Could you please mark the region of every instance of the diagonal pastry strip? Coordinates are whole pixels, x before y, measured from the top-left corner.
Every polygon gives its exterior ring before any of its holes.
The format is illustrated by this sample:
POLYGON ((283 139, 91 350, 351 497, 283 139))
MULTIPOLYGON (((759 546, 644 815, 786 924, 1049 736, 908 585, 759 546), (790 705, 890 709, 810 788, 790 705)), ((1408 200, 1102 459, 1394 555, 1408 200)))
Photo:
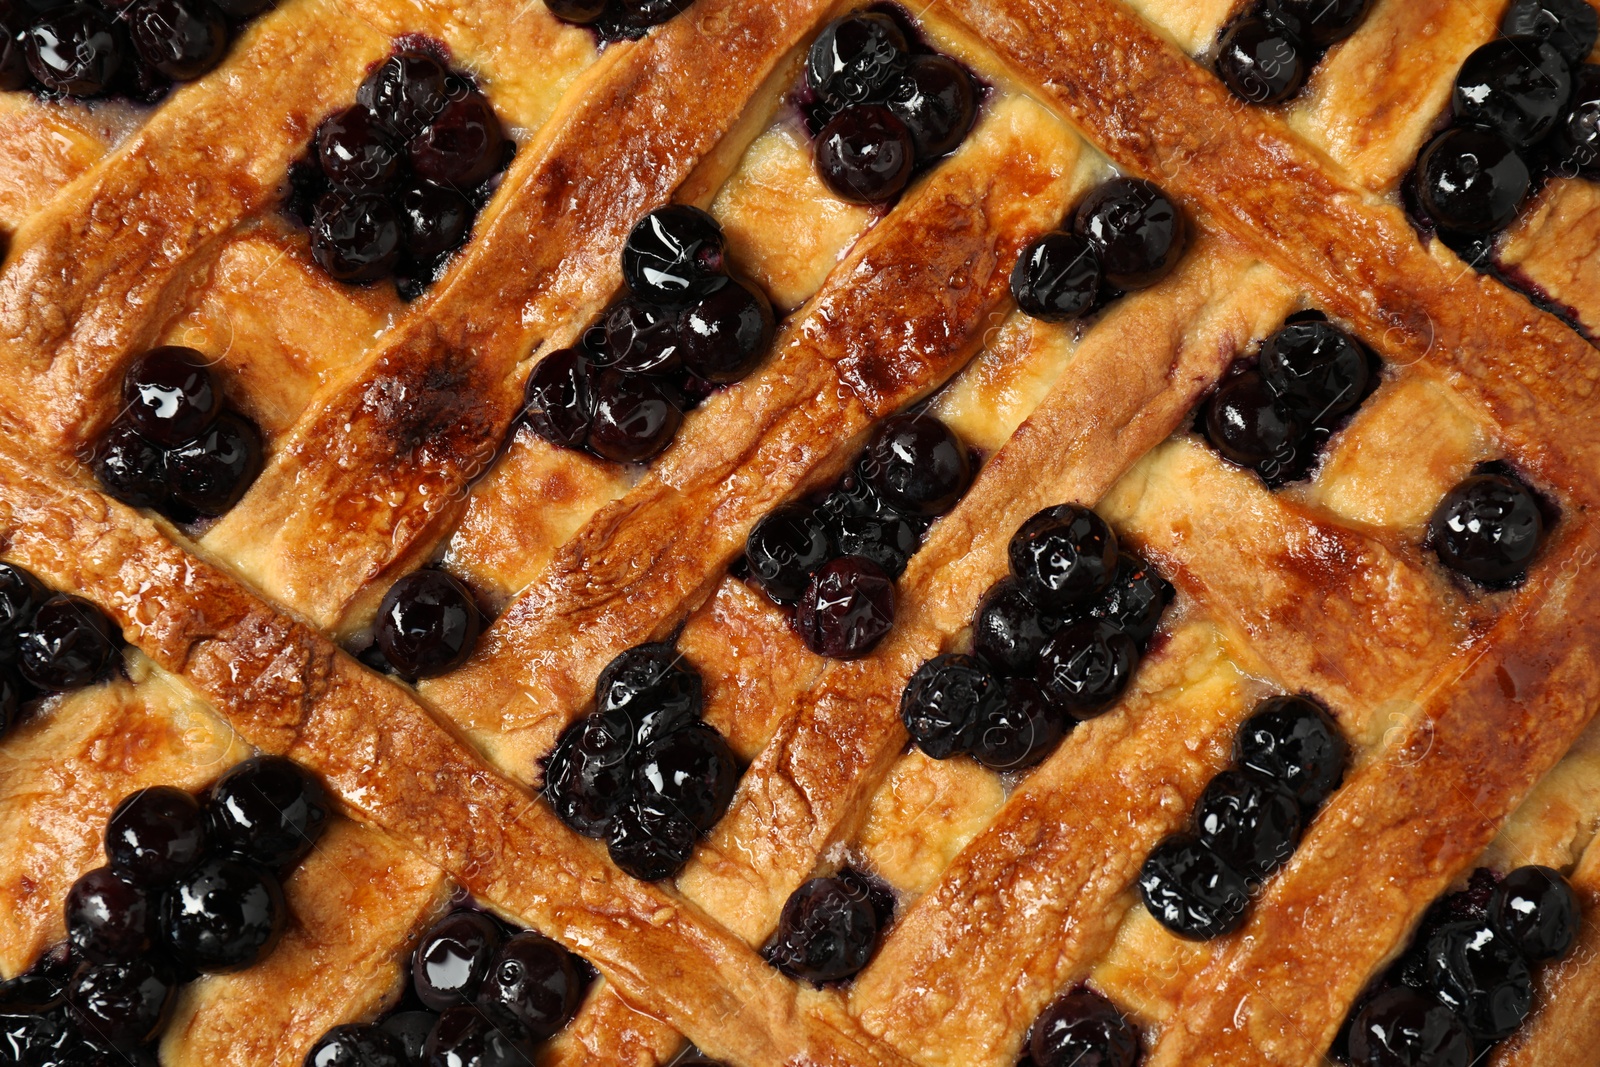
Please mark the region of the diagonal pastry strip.
POLYGON ((592 962, 633 1003, 644 1005, 711 1053, 739 1065, 898 1065, 904 1062, 863 1035, 832 997, 800 992, 739 940, 663 890, 619 875, 599 849, 567 832, 544 805, 479 762, 401 688, 368 672, 313 629, 270 606, 216 567, 173 546, 153 522, 21 456, 11 436, 0 445, 0 542, 11 557, 55 586, 72 587, 107 611, 133 643, 165 669, 184 675, 247 740, 268 752, 286 754, 318 772, 355 814, 414 848, 479 898, 551 934, 592 962), (689 973, 701 976, 692 984, 676 980, 689 973))

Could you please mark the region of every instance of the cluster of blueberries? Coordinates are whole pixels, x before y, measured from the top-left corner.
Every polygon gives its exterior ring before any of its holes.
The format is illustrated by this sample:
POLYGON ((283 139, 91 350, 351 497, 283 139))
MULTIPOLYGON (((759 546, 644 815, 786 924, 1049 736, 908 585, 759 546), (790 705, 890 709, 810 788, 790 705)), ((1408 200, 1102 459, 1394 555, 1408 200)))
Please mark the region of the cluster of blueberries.
POLYGON ((547 8, 556 18, 569 23, 591 27, 604 42, 640 38, 652 27, 666 22, 688 7, 693 0, 545 0, 547 8))
POLYGON ((346 283, 369 283, 393 276, 400 296, 414 300, 438 277, 449 257, 468 240, 477 215, 514 151, 487 96, 463 73, 450 70, 436 55, 410 48, 396 52, 375 68, 358 89, 355 104, 322 120, 311 140, 306 158, 291 167, 288 211, 309 226, 312 255, 331 277, 346 283))
POLYGON ((646 882, 672 877, 687 863, 698 840, 715 826, 729 806, 743 769, 725 739, 703 719, 702 678, 668 642, 639 645, 618 655, 601 673, 595 687, 595 710, 568 727, 546 761, 544 794, 560 819, 577 834, 606 841, 611 858, 622 870, 646 882))
POLYGON ((395 581, 382 599, 373 628, 373 642, 357 656, 365 665, 411 682, 449 672, 461 666, 472 653, 483 628, 483 614, 472 591, 460 580, 440 567, 424 567, 395 581))
POLYGON ((1142 1056, 1141 1036, 1138 1028, 1108 999, 1088 986, 1079 986, 1058 998, 1042 1012, 1029 1031, 1018 1067, 1136 1067, 1142 1056))
POLYGON ((1533 967, 1565 957, 1576 941, 1581 915, 1576 893, 1559 872, 1543 866, 1524 866, 1501 877, 1487 868, 1476 869, 1464 890, 1441 899, 1429 911, 1407 952, 1355 1007, 1333 1050, 1336 1057, 1357 1067, 1463 1067, 1487 1061, 1494 1045, 1515 1033, 1531 1010, 1534 996, 1533 967))
POLYGON ((1193 831, 1171 835, 1154 848, 1143 866, 1138 882, 1144 905, 1163 926, 1182 937, 1204 941, 1231 933, 1242 923, 1254 888, 1290 859, 1314 814, 1343 780, 1349 746, 1324 708, 1305 696, 1279 696, 1265 700, 1239 730, 1235 740, 1234 767, 1212 778, 1193 812, 1193 831))
POLYGON ((1119 550, 1115 533, 1095 512, 1076 504, 1064 504, 1044 509, 1021 526, 1008 544, 1011 575, 997 583, 983 599, 973 623, 973 654, 945 653, 923 664, 903 690, 900 713, 913 742, 928 756, 943 760, 967 753, 996 770, 1021 769, 1044 759, 1071 727, 1106 710, 1125 690, 1175 591, 1145 560, 1119 550))
POLYGON ((906 412, 883 421, 841 480, 814 501, 781 506, 759 520, 748 535, 741 569, 776 604, 794 609, 794 629, 812 652, 835 659, 853 659, 868 654, 892 628, 895 612, 894 586, 932 522, 955 506, 970 485, 975 464, 966 446, 943 422, 924 412, 906 412))
POLYGON ((1180 260, 1188 242, 1188 227, 1182 210, 1154 184, 1142 179, 1114 178, 1096 187, 1077 205, 1069 225, 1036 238, 1024 247, 1010 277, 1010 289, 1021 310, 1033 318, 1054 322, 1072 321, 1100 308, 1126 292, 1147 288, 1167 276, 1180 260))
POLYGON ((211 786, 202 798, 170 786, 146 788, 124 799, 107 822, 104 844, 108 865, 81 876, 69 891, 65 905, 68 945, 27 975, 0 985, 0 1053, 10 1051, 18 1064, 155 1062, 152 1048, 171 1016, 180 984, 199 974, 233 972, 253 966, 273 951, 288 921, 282 879, 312 850, 332 814, 323 784, 291 761, 276 757, 257 757, 239 764, 211 786))
POLYGON ((632 229, 622 252, 622 271, 627 290, 581 338, 577 347, 550 352, 535 366, 526 383, 523 420, 537 435, 564 448, 583 449, 614 462, 644 462, 662 453, 673 441, 685 412, 722 385, 737 381, 752 371, 771 343, 776 323, 770 302, 758 285, 729 273, 723 233, 713 216, 689 205, 670 205, 650 212, 632 229))
POLYGON ((529 1067, 537 1061, 538 1046, 559 1032, 576 1013, 592 975, 588 964, 538 932, 512 927, 465 902, 432 925, 422 937, 411 959, 411 980, 400 1003, 377 1023, 340 1025, 323 1036, 306 1055, 303 1067, 529 1067))
POLYGON ((1222 382, 1206 403, 1199 421, 1202 432, 1225 459, 1255 471, 1272 488, 1306 475, 1319 449, 1340 421, 1348 417, 1377 384, 1377 358, 1352 335, 1325 320, 1321 312, 1307 311, 1291 316, 1284 326, 1264 342, 1256 366, 1238 365, 1235 373, 1222 382))
POLYGON ((802 88, 795 94, 815 141, 816 171, 830 190, 843 199, 862 204, 883 204, 899 196, 919 169, 959 148, 976 121, 979 90, 969 71, 948 56, 912 46, 913 34, 900 22, 898 9, 852 13, 827 25, 808 51, 802 88))
POLYGON ((1485 463, 1446 494, 1430 519, 1428 540, 1446 566, 1476 583, 1491 589, 1506 589, 1520 583, 1544 539, 1547 522, 1543 503, 1531 488, 1501 463, 1485 463))
POLYGON ((272 0, 5 0, 0 5, 0 90, 30 89, 48 96, 86 98, 118 93, 140 102, 154 102, 176 82, 195 80, 219 65, 238 29, 272 5, 272 0))
POLYGON ((116 661, 122 638, 119 630, 96 606, 79 598, 49 591, 30 572, 13 564, 0 562, 0 738, 6 735, 17 720, 22 705, 39 693, 63 692, 83 688, 107 676, 116 661))
POLYGON ((1407 189, 1408 202, 1421 223, 1436 228, 1441 239, 1476 267, 1487 268, 1495 234, 1513 221, 1535 185, 1540 169, 1558 176, 1600 178, 1600 65, 1585 63, 1600 33, 1600 14, 1584 0, 1516 0, 1501 23, 1502 37, 1473 51, 1457 74, 1452 101, 1452 125, 1424 146, 1407 189))
POLYGON ((860 972, 870 960, 886 927, 894 920, 895 897, 884 883, 848 866, 831 876, 810 879, 791 894, 782 910, 777 930, 762 951, 764 958, 786 976, 820 985, 846 981, 860 972))
POLYGON ((1238 98, 1259 105, 1274 105, 1297 95, 1328 48, 1354 33, 1372 5, 1372 0, 1260 0, 1227 27, 1219 42, 1213 69, 1238 98))
POLYGON ((121 389, 122 409, 91 449, 90 464, 99 483, 110 496, 131 506, 153 509, 181 524, 223 515, 243 496, 263 468, 264 446, 261 432, 253 420, 231 409, 205 354, 184 346, 163 346, 138 357, 125 373, 121 389))

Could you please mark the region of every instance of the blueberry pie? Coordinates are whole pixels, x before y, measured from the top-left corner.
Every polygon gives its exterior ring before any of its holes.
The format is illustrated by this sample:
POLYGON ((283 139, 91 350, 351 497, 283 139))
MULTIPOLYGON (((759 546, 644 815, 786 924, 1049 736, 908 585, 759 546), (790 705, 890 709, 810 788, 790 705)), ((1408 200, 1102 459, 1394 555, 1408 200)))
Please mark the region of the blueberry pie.
POLYGON ((766 0, 0 0, 0 1066, 316 1067, 1579 1067, 1600 1052, 1600 417, 1600 4, 1561 0, 935 0, 927 4, 766 0))

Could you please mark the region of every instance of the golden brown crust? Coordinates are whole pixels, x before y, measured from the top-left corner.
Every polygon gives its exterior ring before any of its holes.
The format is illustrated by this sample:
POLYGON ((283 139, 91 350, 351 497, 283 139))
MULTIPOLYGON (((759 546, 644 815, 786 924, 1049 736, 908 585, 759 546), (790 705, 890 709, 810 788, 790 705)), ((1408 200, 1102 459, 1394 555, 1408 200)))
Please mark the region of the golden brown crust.
POLYGON ((1549 182, 1506 233, 1496 248, 1496 265, 1513 280, 1576 321, 1592 340, 1600 329, 1600 237, 1600 192, 1592 182, 1557 178, 1549 182))

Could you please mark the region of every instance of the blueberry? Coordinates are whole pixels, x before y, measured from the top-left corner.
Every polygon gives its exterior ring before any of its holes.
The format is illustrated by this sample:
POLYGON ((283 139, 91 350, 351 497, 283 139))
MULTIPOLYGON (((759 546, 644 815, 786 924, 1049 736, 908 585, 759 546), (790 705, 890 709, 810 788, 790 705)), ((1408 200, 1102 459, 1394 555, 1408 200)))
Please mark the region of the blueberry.
MULTIPOLYGON (((398 1042, 402 1052, 397 1067, 427 1067, 424 1050, 426 1043, 438 1020, 438 1014, 425 1010, 408 1010, 394 1013, 383 1019, 378 1025, 398 1042)), ((388 1067, 387 1063, 370 1065, 370 1067, 388 1067)), ((331 1063, 323 1067, 336 1067, 331 1063)))
POLYGON ((869 478, 863 454, 826 496, 817 510, 831 526, 836 526, 841 519, 848 517, 883 517, 894 513, 877 492, 869 478))
POLYGON ((205 861, 174 883, 164 896, 160 921, 167 949, 175 961, 194 970, 209 973, 224 973, 246 969, 269 955, 280 939, 288 917, 281 884, 275 875, 233 857, 216 857, 205 861))
POLYGON ((398 260, 402 237, 399 217, 387 199, 368 194, 354 195, 331 191, 316 201, 311 222, 311 246, 314 259, 336 280, 353 283, 371 282, 391 275, 398 260))
POLYGON ((460 248, 469 239, 475 214, 472 204, 458 190, 424 181, 414 181, 403 187, 396 200, 402 234, 402 245, 407 256, 418 264, 429 264, 437 261, 460 248))
POLYGON ((886 107, 904 123, 912 137, 917 161, 923 163, 939 158, 955 150, 967 136, 977 118, 977 93, 972 78, 962 66, 946 55, 917 55, 910 59, 905 70, 888 89, 886 107))
POLYGON ((147 1044, 160 1033, 170 1018, 177 990, 177 983, 170 971, 153 960, 140 958, 116 963, 83 963, 75 972, 66 992, 67 999, 87 1030, 103 1040, 122 1049, 147 1044))
POLYGON ((1187 244, 1187 225, 1181 209, 1155 184, 1141 179, 1116 178, 1099 185, 1080 204, 1074 216, 1074 231, 1094 244, 1107 281, 1122 290, 1142 289, 1154 284, 1175 268, 1187 244))
POLYGON ((1576 941, 1581 918, 1580 904, 1570 884, 1557 872, 1544 866, 1524 866, 1510 872, 1498 888, 1488 908, 1488 913, 1498 934, 1529 963, 1556 959, 1566 955, 1576 941))
POLYGON ((764 953, 769 962, 787 976, 816 984, 843 981, 856 975, 866 966, 877 946, 880 929, 876 911, 860 886, 837 876, 810 879, 790 895, 782 910, 774 938, 764 953))
POLYGON ((1346 332, 1326 321, 1305 321, 1288 324, 1267 339, 1261 353, 1260 372, 1269 392, 1303 424, 1319 423, 1353 409, 1365 394, 1370 374, 1368 355, 1360 344, 1346 332))
POLYGON ((488 915, 477 911, 461 910, 447 915, 438 921, 424 934, 413 955, 412 974, 415 992, 424 1005, 437 1012, 471 1001, 477 996, 503 940, 500 929, 488 915))
POLYGON ((682 656, 669 641, 635 646, 617 655, 600 673, 595 688, 596 714, 622 725, 638 746, 648 745, 700 717, 703 710, 702 677, 685 663, 682 656))
POLYGON ((630 796, 610 822, 607 840, 610 857, 617 866, 630 875, 644 881, 659 881, 676 875, 690 859, 699 836, 694 824, 680 812, 666 805, 653 804, 641 796, 630 796))
POLYGON ((1416 193, 1423 209, 1441 229, 1467 235, 1489 234, 1511 223, 1529 192, 1531 178, 1528 166, 1504 138, 1491 130, 1457 127, 1439 134, 1420 154, 1416 174, 1416 193))
POLYGON ((1304 42, 1317 48, 1325 48, 1353 33, 1370 9, 1373 0, 1268 0, 1265 10, 1268 16, 1304 42))
POLYGON ((462 665, 473 651, 482 629, 482 620, 472 593, 456 578, 443 570, 429 567, 411 573, 391 586, 380 604, 374 636, 386 659, 406 678, 413 680, 445 673, 462 665))
POLYGON ((524 400, 524 419, 534 432, 551 443, 568 448, 581 448, 587 437, 594 417, 595 403, 588 363, 577 348, 565 348, 546 354, 531 371, 525 387, 524 400))
POLYGON ((1037 672, 1037 681, 1048 697, 1069 714, 1080 720, 1099 714, 1116 701, 1126 689, 1138 664, 1139 652, 1134 640, 1114 626, 1104 621, 1089 621, 1070 625, 1057 632, 1047 643, 1041 654, 1037 672))
POLYGON ((1310 440, 1301 421, 1280 402, 1259 370, 1252 369, 1231 378, 1222 384, 1207 402, 1204 417, 1205 436, 1225 459, 1254 471, 1270 484, 1277 484, 1304 470, 1309 462, 1310 440))
POLYGON ((15 653, 15 643, 21 634, 31 623, 39 606, 51 596, 34 575, 16 564, 0 562, 0 660, 11 659, 15 653))
POLYGON ((799 602, 812 573, 834 556, 834 546, 827 528, 815 510, 799 505, 789 504, 775 509, 755 524, 747 538, 745 556, 753 579, 773 601, 790 607, 799 602))
POLYGON ((721 384, 736 381, 747 375, 768 351, 775 329, 774 313, 767 297, 755 284, 732 277, 728 282, 708 295, 684 315, 680 331, 683 363, 690 371, 711 382, 721 384))
POLYGON ((107 822, 104 846, 111 868, 130 881, 145 886, 161 886, 191 870, 202 858, 207 846, 205 818, 200 804, 191 793, 171 786, 156 786, 137 791, 121 801, 107 822))
POLYGON ((193 441, 213 425, 223 410, 224 398, 210 367, 212 360, 200 352, 184 346, 162 346, 144 354, 133 362, 124 374, 121 391, 125 416, 131 426, 155 444, 170 447, 193 441))
POLYGON ((478 995, 480 1003, 497 1005, 518 1020, 537 1042, 546 1040, 562 1029, 577 1011, 585 986, 571 954, 550 939, 531 931, 525 931, 512 937, 501 946, 491 962, 478 995))
POLYGON ((121 877, 108 866, 88 872, 76 880, 66 898, 65 911, 68 940, 76 957, 98 963, 124 962, 143 957, 152 947, 153 911, 145 890, 121 877))
POLYGON ((1298 799, 1276 782, 1249 771, 1226 770, 1210 780, 1195 809, 1195 825, 1198 838, 1249 880, 1263 879, 1290 859, 1299 840, 1302 826, 1302 811, 1298 799))
POLYGON ((1197 838, 1185 833, 1168 837, 1151 852, 1142 869, 1138 881, 1141 896, 1148 910, 1161 924, 1180 937, 1196 940, 1209 940, 1234 931, 1242 924, 1250 899, 1246 878, 1197 838))
POLYGON ((23 685, 14 668, 10 664, 0 663, 0 740, 4 739, 15 723, 24 698, 23 685))
POLYGON ((447 71, 435 58, 419 52, 399 52, 390 56, 371 73, 357 91, 357 101, 403 145, 420 132, 444 109, 450 97, 447 71))
POLYGON ((108 14, 98 7, 85 4, 76 4, 53 10, 37 17, 22 37, 29 71, 46 91, 78 97, 93 97, 106 91, 126 61, 123 45, 108 14))
POLYGON ((871 561, 859 556, 843 556, 826 563, 812 574, 796 608, 794 627, 808 648, 819 655, 841 660, 856 659, 869 653, 886 636, 893 625, 895 610, 894 584, 887 574, 871 561))
POLYGON ((1234 763, 1283 786, 1309 811, 1318 808, 1342 782, 1349 746, 1328 713, 1318 704, 1305 696, 1278 696, 1263 700, 1237 733, 1234 750, 1234 763))
POLYGON ((879 516, 847 516, 836 521, 834 528, 839 554, 867 558, 892 578, 898 578, 904 571, 910 558, 920 547, 922 530, 916 522, 896 514, 886 514, 879 516))
POLYGON ((1243 100, 1260 105, 1278 104, 1296 95, 1304 85, 1314 64, 1314 57, 1305 54, 1305 47, 1296 37, 1274 22, 1259 16, 1246 16, 1235 21, 1223 35, 1215 62, 1216 73, 1233 94, 1243 100))
POLYGON ((996 707, 1007 697, 1000 682, 982 661, 962 654, 944 654, 924 663, 908 682, 903 692, 900 707, 901 718, 914 744, 931 758, 944 760, 970 751, 980 724, 989 722, 996 707))
POLYGON ((1490 587, 1503 587, 1520 581, 1540 547, 1545 528, 1539 505, 1531 490, 1515 478, 1499 473, 1482 473, 1466 477, 1443 498, 1430 519, 1429 534, 1443 564, 1474 581, 1490 587))
POLYGON ((1028 600, 1047 612, 1068 610, 1103 593, 1112 581, 1118 562, 1117 538, 1108 525, 1094 511, 1076 504, 1063 504, 1044 509, 1027 520, 1010 539, 1008 554, 1011 570, 1028 600))
POLYGON ((1095 246, 1084 237, 1075 233, 1052 232, 1035 239, 1023 248, 1010 279, 1011 291, 1021 310, 1033 318, 1054 322, 1068 321, 1082 316, 1094 307, 1103 282, 1103 272, 1095 246))
POLYGON ((611 0, 599 19, 592 24, 603 41, 642 38, 651 27, 665 23, 688 7, 692 0, 611 0))
POLYGON ((254 422, 232 411, 224 411, 210 428, 195 440, 171 449, 167 455, 167 473, 172 501, 200 516, 213 517, 225 514, 243 497, 261 471, 264 461, 264 445, 260 431, 254 422))
POLYGON ((1034 1067, 1136 1067, 1141 1053, 1138 1029, 1105 997, 1087 988, 1078 988, 1059 998, 1044 1010, 1031 1029, 1027 1045, 1034 1067))
POLYGON ((1453 113, 1457 124, 1482 127, 1497 132, 1516 148, 1528 148, 1551 131, 1566 105, 1572 88, 1568 63, 1553 46, 1529 36, 1498 39, 1481 46, 1469 55, 1457 74, 1452 100, 1453 113))
POLYGON ((0 11, 0 91, 16 91, 28 87, 30 76, 22 36, 26 28, 27 17, 12 7, 0 11))
POLYGON ((1573 91, 1566 110, 1558 117, 1554 130, 1546 143, 1556 173, 1568 177, 1581 177, 1591 180, 1600 179, 1600 66, 1585 63, 1575 67, 1573 74, 1573 91))
POLYGON ((336 186, 358 193, 366 192, 381 193, 393 187, 401 171, 403 157, 388 131, 364 105, 358 103, 324 119, 315 133, 316 156, 326 177, 336 186))
POLYGON ((545 0, 547 8, 554 17, 563 21, 580 25, 589 25, 599 19, 608 6, 608 0, 545 0))
POLYGON ((432 1067, 528 1067, 535 1059, 534 1041, 521 1025, 503 1013, 494 1013, 492 1020, 484 1008, 472 1005, 458 1005, 443 1012, 425 1046, 426 1061, 432 1067))
POLYGON ((815 151, 818 174, 830 191, 843 200, 863 204, 882 204, 894 199, 909 183, 916 160, 915 144, 906 125, 887 107, 874 104, 857 104, 847 108, 827 122, 817 134, 815 151))
POLYGON ((1513 0, 1502 19, 1501 32, 1507 36, 1530 35, 1553 46, 1570 63, 1575 64, 1588 58, 1600 33, 1600 14, 1584 0, 1513 0))
POLYGON ((972 732, 971 751, 980 763, 997 771, 1020 770, 1040 762, 1054 750, 1063 735, 1063 716, 1037 684, 1030 679, 1008 678, 999 682, 1000 699, 988 703, 988 714, 976 724, 972 732))
POLYGON ((407 1067, 408 1061, 397 1038, 376 1024, 347 1024, 332 1028, 307 1053, 302 1067, 407 1067))
POLYGON ((967 449, 954 432, 937 419, 922 413, 902 413, 884 420, 874 432, 865 449, 861 469, 878 495, 893 509, 907 514, 934 517, 950 510, 970 486, 972 475, 967 449))
POLYGON ((109 671, 116 657, 121 635, 107 617, 96 607, 84 599, 57 593, 39 606, 30 625, 24 629, 18 640, 18 666, 24 681, 38 689, 58 692, 82 688, 102 679, 109 671))
POLYGON ((1424 932, 1401 968, 1404 983, 1435 997, 1456 1012, 1474 1038, 1486 1044, 1509 1037, 1522 1023, 1532 1006, 1533 986, 1528 965, 1508 941, 1483 920, 1446 923, 1424 932))
POLYGON ((806 77, 809 87, 825 102, 836 105, 859 103, 878 98, 906 64, 909 47, 904 33, 891 16, 877 13, 859 13, 835 21, 826 27, 809 50, 806 63, 806 77))
POLYGON ((298 764, 282 756, 257 756, 238 763, 209 788, 206 799, 207 831, 212 848, 235 854, 269 869, 280 869, 297 863, 312 850, 325 831, 332 812, 327 789, 318 777, 298 764))
POLYGON ((1046 643, 1057 627, 1059 621, 1044 614, 1024 595, 1016 579, 1008 576, 991 588, 979 605, 973 624, 973 644, 975 653, 997 670, 1007 675, 1031 677, 1046 643))
POLYGON ((604 320, 605 341, 604 355, 596 361, 628 374, 661 373, 677 369, 682 363, 682 317, 675 311, 644 303, 636 299, 622 299, 612 306, 604 320))
POLYGON ((487 98, 477 90, 468 90, 450 98, 441 110, 418 132, 412 135, 406 146, 411 167, 418 177, 433 183, 467 189, 480 185, 500 169, 505 157, 505 139, 500 122, 487 98))
POLYGON ((1176 596, 1173 586, 1143 559, 1124 552, 1120 554, 1116 572, 1102 599, 1090 609, 1090 616, 1108 621, 1142 647, 1152 637, 1166 608, 1176 596))
POLYGON ((224 15, 207 0, 140 0, 127 11, 128 34, 140 59, 164 76, 177 82, 199 78, 217 66, 226 54, 229 42, 229 29, 224 15))
POLYGON ((623 247, 622 262, 623 278, 634 297, 665 307, 684 308, 701 300, 724 284, 725 244, 720 225, 707 213, 691 206, 673 204, 652 211, 636 224, 623 247))
POLYGON ((602 371, 594 381, 595 411, 587 442, 589 448, 603 458, 618 462, 645 462, 661 454, 670 446, 682 421, 681 398, 673 396, 654 380, 640 376, 627 375, 613 369, 602 371))
POLYGON ((544 793, 559 818, 576 833, 603 840, 609 833, 611 822, 628 798, 632 774, 630 763, 635 747, 635 738, 611 717, 591 715, 577 721, 565 731, 546 765, 544 793))
POLYGON ((1352 1019, 1349 1042, 1350 1059, 1354 1067, 1467 1067, 1474 1059, 1473 1041, 1462 1021, 1449 1007, 1405 987, 1393 987, 1380 992, 1360 1007, 1352 1019))
POLYGON ((652 742, 641 750, 633 778, 634 789, 641 802, 652 810, 669 811, 687 821, 700 835, 709 832, 724 814, 737 788, 740 772, 736 758, 721 735, 705 722, 692 722, 652 742))
POLYGON ((132 507, 162 509, 169 499, 167 463, 167 453, 158 445, 137 431, 130 422, 118 421, 109 427, 95 444, 90 459, 90 466, 98 483, 111 497, 132 507))

